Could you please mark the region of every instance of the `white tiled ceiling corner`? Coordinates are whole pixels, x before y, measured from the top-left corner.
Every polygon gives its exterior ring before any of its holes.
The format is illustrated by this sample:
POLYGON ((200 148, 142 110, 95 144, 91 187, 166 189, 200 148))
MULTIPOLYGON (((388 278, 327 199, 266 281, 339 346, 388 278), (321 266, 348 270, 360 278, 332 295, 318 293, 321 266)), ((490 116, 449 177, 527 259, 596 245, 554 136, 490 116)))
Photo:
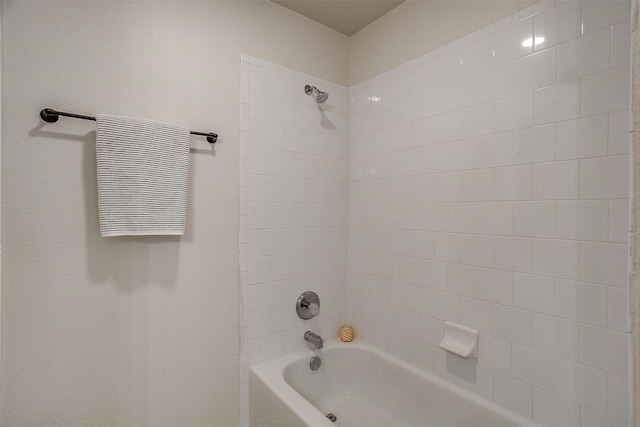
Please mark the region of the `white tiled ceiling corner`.
POLYGON ((285 7, 329 27, 346 35, 350 36, 404 2, 404 0, 285 0, 272 0, 273 2, 285 7))

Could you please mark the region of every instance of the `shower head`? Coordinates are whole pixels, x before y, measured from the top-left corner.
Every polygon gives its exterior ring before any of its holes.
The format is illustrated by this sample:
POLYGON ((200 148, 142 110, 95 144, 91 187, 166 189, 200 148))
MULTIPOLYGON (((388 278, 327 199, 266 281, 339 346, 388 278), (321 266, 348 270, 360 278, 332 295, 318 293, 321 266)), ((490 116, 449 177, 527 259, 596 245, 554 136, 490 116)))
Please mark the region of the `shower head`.
POLYGON ((315 99, 317 103, 322 103, 326 101, 328 99, 329 95, 328 93, 321 91, 314 86, 306 85, 305 86, 305 92, 307 95, 311 95, 315 96, 315 99))

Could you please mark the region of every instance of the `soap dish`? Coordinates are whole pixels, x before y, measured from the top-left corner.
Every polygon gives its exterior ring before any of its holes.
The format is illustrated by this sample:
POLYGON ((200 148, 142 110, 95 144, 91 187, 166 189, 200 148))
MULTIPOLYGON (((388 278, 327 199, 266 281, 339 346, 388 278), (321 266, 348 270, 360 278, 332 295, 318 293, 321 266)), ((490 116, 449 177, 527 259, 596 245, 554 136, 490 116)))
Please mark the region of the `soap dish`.
POLYGON ((476 358, 477 356, 478 331, 452 322, 445 321, 444 336, 440 344, 440 348, 464 358, 476 358))

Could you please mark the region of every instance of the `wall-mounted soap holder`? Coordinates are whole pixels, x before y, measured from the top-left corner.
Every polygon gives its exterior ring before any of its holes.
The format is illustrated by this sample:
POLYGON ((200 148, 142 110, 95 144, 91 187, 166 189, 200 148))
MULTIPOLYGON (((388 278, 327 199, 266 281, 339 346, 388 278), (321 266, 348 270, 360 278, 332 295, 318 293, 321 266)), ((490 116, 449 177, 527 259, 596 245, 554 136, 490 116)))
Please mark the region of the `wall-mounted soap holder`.
POLYGON ((319 314, 320 306, 320 301, 318 296, 315 292, 311 291, 305 291, 298 299, 296 305, 296 310, 297 314, 301 319, 308 320, 314 317, 319 314))
POLYGON ((440 344, 440 348, 463 358, 476 358, 477 356, 478 331, 452 322, 445 321, 444 336, 440 344))

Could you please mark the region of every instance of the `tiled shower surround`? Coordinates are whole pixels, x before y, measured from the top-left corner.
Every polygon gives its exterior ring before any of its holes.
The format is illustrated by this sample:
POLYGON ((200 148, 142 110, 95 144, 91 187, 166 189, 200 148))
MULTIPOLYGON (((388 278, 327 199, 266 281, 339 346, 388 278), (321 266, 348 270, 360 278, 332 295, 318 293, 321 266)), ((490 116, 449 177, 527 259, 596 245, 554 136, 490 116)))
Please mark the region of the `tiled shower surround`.
POLYGON ((248 56, 242 56, 242 105, 240 180, 240 191, 241 347, 241 406, 243 424, 247 422, 247 365, 262 361, 305 348, 304 334, 307 329, 329 338, 346 321, 347 307, 348 140, 348 89, 343 87, 248 56), (297 318, 294 307, 300 293, 311 289, 321 296, 321 314, 308 322, 297 318), (303 91, 307 83, 331 93, 329 100, 320 105, 303 91))
MULTIPOLYGON (((336 149, 344 134, 309 128, 307 132, 322 131, 334 144, 309 145, 308 133, 293 144, 287 143, 288 126, 323 124, 298 81, 296 102, 307 107, 306 114, 291 110, 283 129, 269 133, 249 121, 248 181, 243 181, 249 234, 240 237, 248 254, 249 360, 258 348, 260 360, 305 347, 300 324, 291 318, 283 325, 280 319, 293 314, 298 284, 318 291, 330 319, 344 321, 344 262, 346 218, 335 216, 336 222, 317 224, 329 212, 346 213, 342 175, 326 175, 330 170, 307 157, 348 160, 348 318, 358 338, 545 426, 628 426, 627 242, 629 177, 629 3, 624 1, 542 2, 350 89, 348 156, 336 149), (256 284, 251 271, 264 272, 263 257, 276 257, 270 244, 283 245, 286 237, 267 238, 264 230, 281 227, 259 222, 265 215, 273 221, 284 215, 297 227, 324 227, 334 232, 335 245, 318 248, 335 268, 326 274, 314 270, 323 258, 307 257, 309 247, 299 246, 290 257, 291 269, 310 279, 271 277, 256 284), (478 359, 463 360, 438 348, 446 319, 480 331, 478 359), (281 194, 307 206, 284 214, 252 213, 251 203, 281 205, 270 197, 281 194), (267 168, 276 163, 264 149, 291 152, 290 176, 267 168), (293 191, 285 182, 294 178, 311 181, 293 191), (314 276, 339 278, 314 285, 314 276), (282 142, 277 146, 268 146, 267 134, 282 142), (278 175, 273 188, 263 178, 278 175), (335 155, 313 150, 336 148, 335 155), (270 199, 252 201, 253 193, 270 199), (298 261, 311 270, 296 270, 298 261), (287 287, 286 280, 297 280, 297 285, 287 287), (274 349, 271 334, 279 335, 274 349)), ((327 233, 300 235, 299 244, 325 244, 327 233)), ((324 337, 337 338, 337 324, 325 323, 324 337)), ((249 95, 248 117, 253 107, 256 84, 249 95)), ((278 118, 281 104, 269 104, 278 118)), ((339 105, 333 112, 342 124, 339 105)))

